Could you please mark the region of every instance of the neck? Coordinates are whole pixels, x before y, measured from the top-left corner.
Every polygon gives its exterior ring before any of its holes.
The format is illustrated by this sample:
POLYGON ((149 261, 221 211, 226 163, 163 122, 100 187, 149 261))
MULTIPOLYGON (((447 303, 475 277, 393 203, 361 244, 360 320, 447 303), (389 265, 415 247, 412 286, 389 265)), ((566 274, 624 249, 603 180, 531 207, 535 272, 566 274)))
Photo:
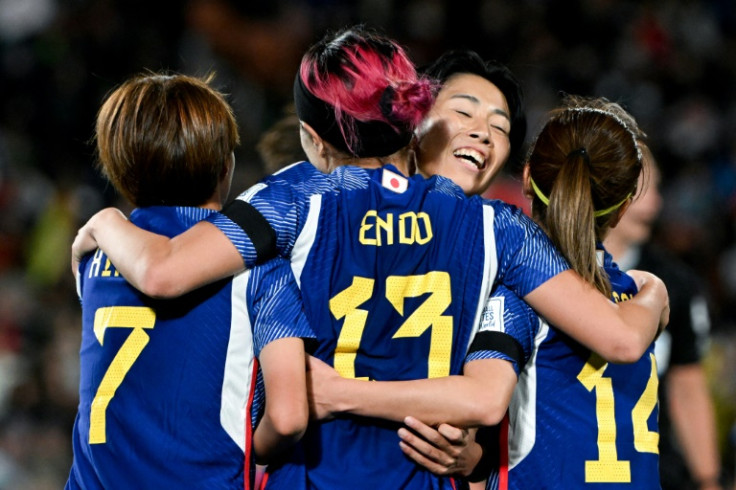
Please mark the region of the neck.
POLYGON ((614 261, 618 261, 633 247, 633 243, 626 240, 614 232, 608 234, 604 241, 604 246, 608 252, 612 255, 614 261))
POLYGON ((222 209, 223 205, 227 200, 230 190, 230 182, 226 179, 219 182, 211 197, 208 199, 201 205, 198 207, 219 211, 222 209))
POLYGON ((401 172, 405 175, 411 175, 415 167, 411 164, 410 153, 408 149, 402 149, 395 153, 384 157, 372 157, 360 158, 348 156, 344 154, 339 155, 334 155, 328 159, 328 163, 330 171, 340 166, 355 166, 363 168, 379 168, 388 163, 392 164, 401 172))

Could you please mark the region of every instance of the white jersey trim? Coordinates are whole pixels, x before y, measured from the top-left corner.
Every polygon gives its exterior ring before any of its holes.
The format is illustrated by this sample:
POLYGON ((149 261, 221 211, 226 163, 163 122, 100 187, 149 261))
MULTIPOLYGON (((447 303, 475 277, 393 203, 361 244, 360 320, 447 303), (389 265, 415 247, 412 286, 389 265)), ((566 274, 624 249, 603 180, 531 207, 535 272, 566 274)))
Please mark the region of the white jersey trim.
POLYGON ((540 327, 535 337, 532 354, 525 368, 520 375, 518 383, 513 393, 509 406, 508 465, 510 471, 512 469, 531 453, 536 441, 536 413, 537 379, 536 359, 539 347, 549 334, 549 325, 540 318, 539 323, 540 327))
POLYGON ((268 185, 264 183, 257 183, 239 195, 236 199, 246 202, 250 202, 253 196, 260 191, 268 187, 268 185))
POLYGON ((473 325, 473 329, 466 347, 466 353, 479 330, 481 326, 483 313, 489 300, 496 276, 498 268, 498 264, 494 226, 495 210, 489 205, 483 205, 484 254, 484 260, 482 281, 473 325))
POLYGON ((308 215, 304 225, 295 242, 291 255, 291 265, 293 274, 300 289, 301 287, 301 275, 316 236, 321 208, 321 202, 322 196, 318 194, 310 196, 310 203, 308 215))
POLYGON ((231 297, 232 311, 230 333, 224 369, 223 383, 221 397, 220 420, 222 427, 245 454, 246 435, 246 423, 249 418, 248 407, 251 391, 255 385, 252 378, 254 372, 253 368, 254 360, 253 334, 246 301, 247 284, 250 278, 250 271, 245 271, 235 276, 232 281, 232 290, 231 297))

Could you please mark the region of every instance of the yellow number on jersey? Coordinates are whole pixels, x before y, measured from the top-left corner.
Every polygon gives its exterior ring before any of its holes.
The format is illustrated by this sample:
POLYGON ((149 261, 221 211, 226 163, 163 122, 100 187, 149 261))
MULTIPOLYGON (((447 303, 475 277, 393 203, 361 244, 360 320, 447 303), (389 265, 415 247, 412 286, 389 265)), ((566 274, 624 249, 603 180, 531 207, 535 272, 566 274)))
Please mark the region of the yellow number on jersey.
POLYGON ((149 341, 149 337, 144 330, 153 328, 155 321, 155 312, 149 307, 134 307, 114 306, 96 309, 94 321, 94 333, 100 344, 103 345, 104 335, 107 328, 132 328, 131 333, 121 347, 105 373, 91 405, 89 443, 94 444, 106 443, 106 410, 115 393, 133 364, 149 341))
POLYGON ((337 342, 334 358, 334 367, 343 378, 355 378, 355 360, 369 311, 358 309, 358 306, 365 302, 372 296, 375 280, 359 277, 354 277, 351 285, 333 297, 329 302, 330 310, 337 320, 346 317, 337 342))
MULTIPOLYGON (((608 364, 594 352, 577 377, 589 392, 595 390, 596 400, 596 415, 598 427, 598 440, 599 460, 585 461, 585 483, 631 483, 630 461, 618 460, 616 445, 615 401, 611 378, 602 376, 608 364)), ((650 354, 651 367, 650 376, 644 391, 632 411, 635 450, 641 452, 658 453, 659 433, 648 430, 647 421, 657 404, 658 379, 654 355, 650 354)))
POLYGON ((391 276, 387 278, 386 291, 386 296, 397 311, 403 316, 403 302, 404 298, 419 296, 428 293, 432 293, 403 323, 392 338, 418 337, 431 327, 430 350, 428 360, 428 378, 448 376, 450 372, 450 367, 453 331, 452 316, 442 315, 451 302, 450 277, 448 273, 435 271, 420 276, 391 276))
MULTIPOLYGON (((428 357, 428 377, 449 376, 453 334, 452 317, 442 314, 451 303, 450 277, 448 273, 435 271, 423 275, 407 276, 389 276, 386 280, 386 296, 398 313, 404 316, 403 299, 430 293, 429 297, 410 315, 398 329, 393 338, 418 337, 431 327, 430 350, 428 357)), ((354 277, 351 285, 333 297, 329 303, 330 310, 336 319, 346 318, 336 344, 334 367, 344 378, 355 378, 355 360, 367 319, 369 311, 357 308, 371 297, 375 283, 373 279, 354 277)))

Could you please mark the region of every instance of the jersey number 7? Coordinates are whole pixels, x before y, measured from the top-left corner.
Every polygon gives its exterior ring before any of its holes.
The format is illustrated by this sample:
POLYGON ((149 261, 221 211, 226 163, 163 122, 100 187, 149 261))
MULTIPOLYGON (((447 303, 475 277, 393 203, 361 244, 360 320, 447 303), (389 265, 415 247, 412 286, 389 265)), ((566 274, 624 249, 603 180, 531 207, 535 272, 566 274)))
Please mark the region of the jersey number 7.
POLYGON ((132 366, 149 341, 149 336, 143 329, 153 329, 156 318, 155 312, 149 307, 135 307, 113 306, 100 308, 95 311, 94 326, 94 332, 99 344, 103 345, 104 335, 107 328, 132 328, 131 333, 118 351, 104 375, 91 405, 89 437, 89 444, 101 444, 106 442, 106 410, 116 391, 132 366))

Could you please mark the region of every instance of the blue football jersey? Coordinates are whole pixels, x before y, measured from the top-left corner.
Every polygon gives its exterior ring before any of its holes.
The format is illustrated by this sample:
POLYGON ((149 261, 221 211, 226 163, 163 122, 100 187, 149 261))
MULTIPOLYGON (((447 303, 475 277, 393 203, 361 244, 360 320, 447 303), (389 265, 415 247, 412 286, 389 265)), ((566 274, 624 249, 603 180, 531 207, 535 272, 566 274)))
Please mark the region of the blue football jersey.
MULTIPOLYGON (((258 395, 256 354, 270 341, 284 337, 313 337, 303 314, 299 292, 287 261, 280 259, 227 280, 220 281, 174 300, 152 300, 130 286, 100 250, 82 260, 77 283, 83 312, 82 340, 80 352, 81 374, 78 412, 73 431, 73 462, 66 489, 165 488, 234 489, 253 488, 254 465, 251 450, 251 434, 263 397, 258 395), (279 310, 280 316, 269 315, 271 310, 279 310)), ((142 228, 170 236, 179 234, 212 212, 201 208, 152 207, 134 210, 130 220, 142 228)))
MULTIPOLYGON (((610 364, 538 317, 525 303, 512 293, 502 290, 497 293, 507 308, 532 312, 533 319, 521 316, 509 321, 526 322, 534 338, 534 350, 514 392, 507 417, 501 428, 499 459, 486 488, 497 490, 596 488, 607 489, 659 489, 658 448, 658 379, 652 344, 638 362, 631 364, 610 364)), ((612 300, 617 302, 629 300, 637 291, 635 282, 618 268, 606 252, 598 250, 613 288, 612 300)), ((505 328, 520 328, 507 324, 505 328)))
MULTIPOLYGON (((501 282, 522 296, 568 267, 543 232, 517 209, 497 201, 466 198, 458 187, 445 178, 404 177, 392 166, 371 170, 345 167, 325 176, 305 162, 283 170, 240 196, 263 214, 276 231, 279 253, 291 257, 292 268, 301 288, 305 312, 318 338, 316 355, 333 366, 342 376, 371 380, 404 380, 461 374, 463 364, 472 359, 490 357, 516 358, 492 340, 479 341, 485 303, 494 284, 501 282)), ((311 424, 304 438, 282 463, 270 467, 267 488, 454 488, 455 481, 433 475, 406 458, 398 447, 397 424, 369 418, 341 417, 331 421, 311 424)), ((246 265, 257 256, 247 234, 227 217, 213 215, 211 221, 225 232, 242 253, 246 265)))

